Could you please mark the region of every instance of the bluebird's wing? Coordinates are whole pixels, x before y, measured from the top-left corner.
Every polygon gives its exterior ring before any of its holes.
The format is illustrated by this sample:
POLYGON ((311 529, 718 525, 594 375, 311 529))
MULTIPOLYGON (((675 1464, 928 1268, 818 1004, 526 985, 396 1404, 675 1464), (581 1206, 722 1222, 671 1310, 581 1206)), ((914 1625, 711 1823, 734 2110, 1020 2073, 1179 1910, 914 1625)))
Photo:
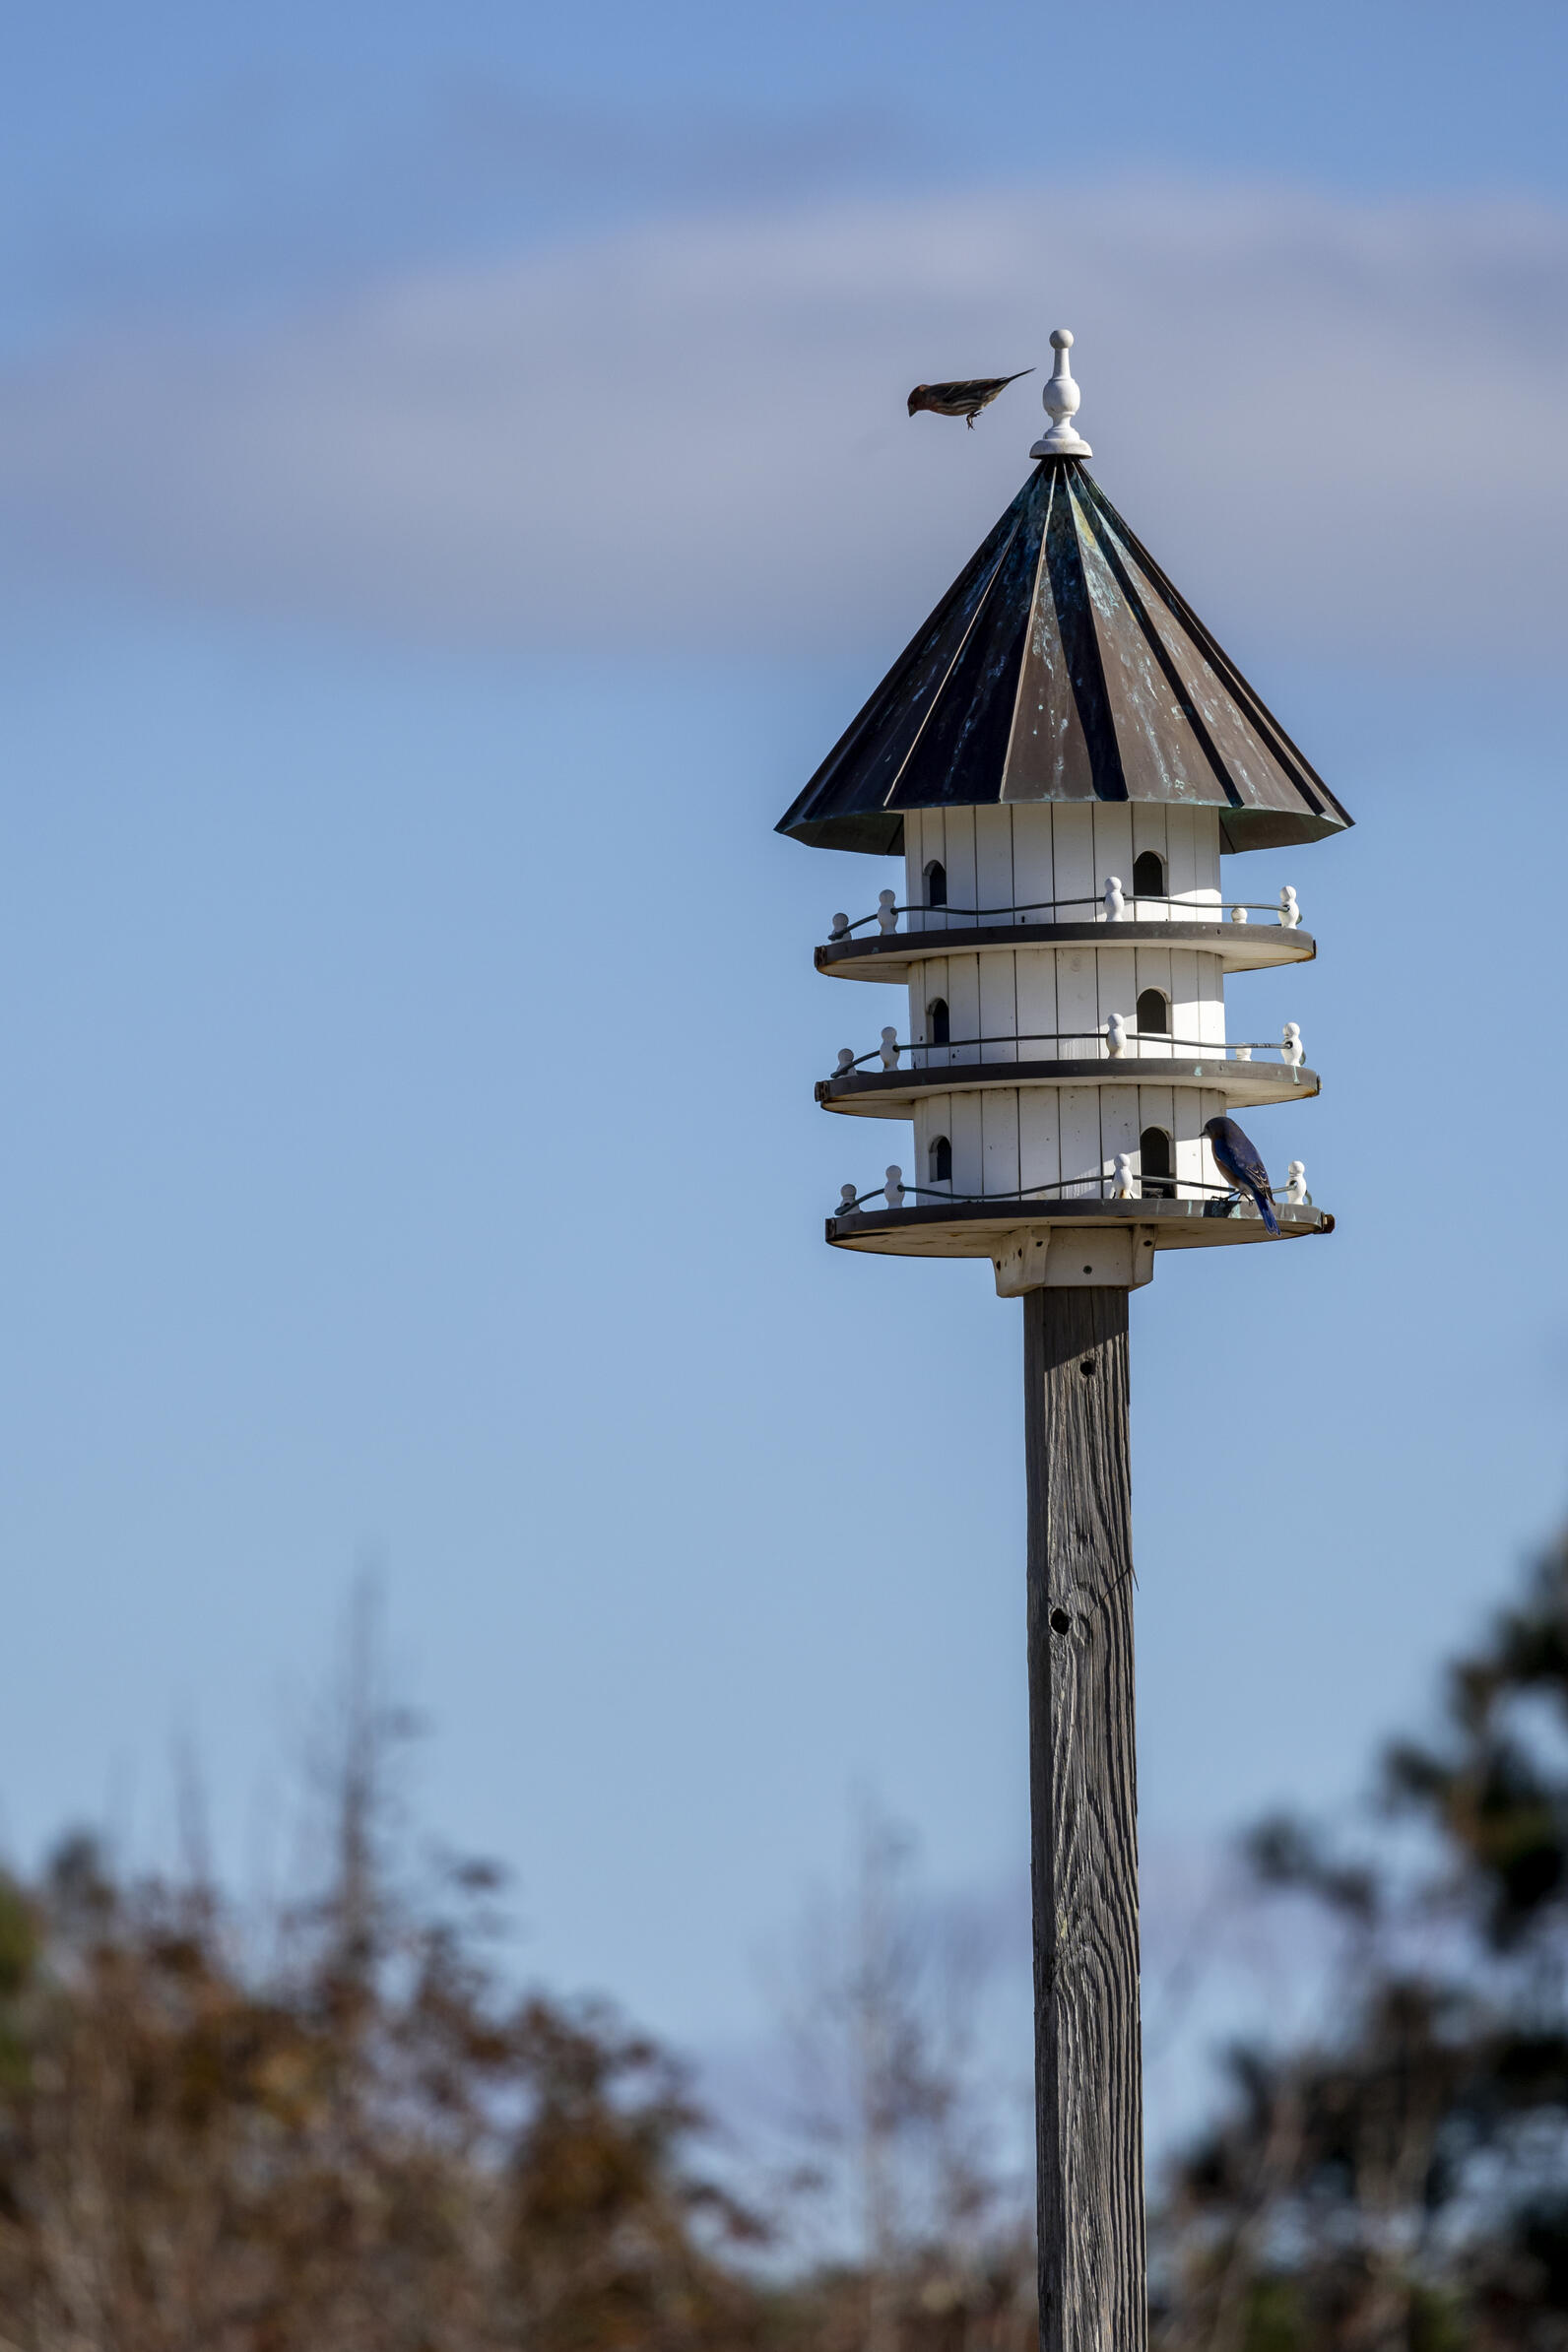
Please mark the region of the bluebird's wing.
POLYGON ((1268 1172, 1255 1145, 1236 1122, 1228 1117, 1215 1117, 1206 1123, 1204 1132, 1209 1141, 1216 1164, 1228 1181, 1252 1197, 1268 1229, 1276 1238, 1279 1233, 1268 1172))

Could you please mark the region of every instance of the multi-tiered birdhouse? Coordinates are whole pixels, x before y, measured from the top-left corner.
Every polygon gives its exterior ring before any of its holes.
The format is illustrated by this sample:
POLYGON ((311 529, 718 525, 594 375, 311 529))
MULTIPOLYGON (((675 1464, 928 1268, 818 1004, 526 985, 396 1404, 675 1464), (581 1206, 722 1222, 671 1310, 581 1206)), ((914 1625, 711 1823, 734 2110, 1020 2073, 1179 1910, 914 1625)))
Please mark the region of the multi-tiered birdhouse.
MULTIPOLYGON (((1299 846, 1342 829, 1350 819, 1087 473, 1065 331, 1059 331, 1034 474, 778 826, 806 844, 904 857, 905 888, 855 920, 838 914, 815 960, 823 974, 907 987, 908 1018, 843 1050, 816 1092, 823 1108, 847 1118, 912 1123, 915 1138, 869 1192, 848 1183, 826 1235, 838 1247, 901 1255, 992 1258, 1003 1294, 1063 1285, 1136 1286, 1149 1278, 1158 1249, 1270 1239, 1257 1204, 1216 1164, 1207 1126, 1319 1091, 1294 1021, 1273 1039, 1227 1037, 1225 976, 1312 959, 1316 949, 1288 882, 1264 903, 1231 902, 1221 886, 1225 852, 1299 846)), ((1330 1231, 1334 1220, 1310 1202, 1299 1161, 1274 1188, 1283 1237, 1330 1231)))

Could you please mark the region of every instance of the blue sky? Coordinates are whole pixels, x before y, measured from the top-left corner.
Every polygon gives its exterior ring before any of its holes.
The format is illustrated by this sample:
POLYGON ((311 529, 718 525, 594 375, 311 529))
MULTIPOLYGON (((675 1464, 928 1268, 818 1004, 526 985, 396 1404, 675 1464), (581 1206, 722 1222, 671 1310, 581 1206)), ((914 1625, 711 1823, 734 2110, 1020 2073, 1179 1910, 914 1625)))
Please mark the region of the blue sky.
POLYGON ((152 4, 135 13, 63 5, 9 28, 0 82, 0 724, 6 782, 0 899, 8 1110, 0 1801, 18 1855, 85 1814, 148 1858, 167 1845, 169 1748, 194 1740, 235 1874, 279 1865, 296 1695, 319 1674, 357 1562, 381 1564, 399 1668, 428 1723, 419 1800, 430 1829, 515 1866, 530 1966, 611 1990, 686 2041, 744 2037, 759 2015, 754 1961, 842 1854, 857 1787, 916 1826, 939 1884, 1013 1884, 1024 1838, 1019 1317, 974 1269, 847 1262, 822 1250, 819 1218, 869 1154, 811 1105, 811 1082, 866 1014, 810 970, 830 911, 873 905, 882 871, 777 841, 770 825, 1021 480, 1038 408, 1021 386, 967 434, 902 413, 915 378, 1038 363, 1067 320, 1099 479, 1361 821, 1347 840, 1255 865, 1258 897, 1292 880, 1322 949, 1309 972, 1233 983, 1249 1020, 1300 1019, 1326 1093, 1259 1134, 1340 1216, 1332 1244, 1171 1265, 1134 1305, 1143 1794, 1149 1854, 1202 1850, 1264 1801, 1334 1802, 1562 1503, 1568 1279, 1549 1198, 1564 1153, 1556 1034, 1568 168, 1559 132, 1568 25, 1557 7, 1446 8, 884 7, 273 8, 262 17, 152 4))

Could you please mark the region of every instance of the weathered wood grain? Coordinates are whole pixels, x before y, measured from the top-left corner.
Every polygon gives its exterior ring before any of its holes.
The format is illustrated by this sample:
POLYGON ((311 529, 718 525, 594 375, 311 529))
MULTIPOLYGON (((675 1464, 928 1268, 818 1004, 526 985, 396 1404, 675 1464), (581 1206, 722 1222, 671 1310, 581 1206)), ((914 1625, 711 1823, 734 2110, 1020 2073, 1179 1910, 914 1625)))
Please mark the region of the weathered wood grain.
POLYGON ((1088 1286, 1031 1291, 1024 1300, 1028 1511, 1027 1622, 1030 1706, 1041 2352, 1140 2352, 1146 2343, 1129 1425, 1128 1292, 1088 1286))

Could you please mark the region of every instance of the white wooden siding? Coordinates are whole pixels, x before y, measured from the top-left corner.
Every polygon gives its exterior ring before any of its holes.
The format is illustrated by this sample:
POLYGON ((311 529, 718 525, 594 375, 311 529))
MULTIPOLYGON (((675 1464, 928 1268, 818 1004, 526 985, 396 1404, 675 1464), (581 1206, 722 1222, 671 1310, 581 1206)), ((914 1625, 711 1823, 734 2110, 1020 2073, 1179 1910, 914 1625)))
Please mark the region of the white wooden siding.
POLYGON ((1205 1042, 1203 1023, 1203 1004, 1200 988, 1200 967, 1212 964, 1217 959, 1195 949, 1183 948, 1171 952, 1172 1038, 1184 1041, 1181 1058, 1189 1058, 1195 1045, 1205 1042))
MULTIPOLYGON (((909 1025, 907 1034, 912 1046, 923 1045, 930 1035, 930 1022, 927 1009, 935 1000, 947 998, 947 960, 939 958, 915 965, 908 990, 909 1006, 909 1025)), ((940 1049, 912 1052, 911 1061, 916 1070, 946 1066, 951 1059, 949 1054, 940 1049)))
POLYGON ((984 1189, 989 1195, 1016 1195, 1019 1183, 1019 1148, 1018 1090, 999 1088, 981 1095, 984 1189))
POLYGON ((1191 812, 1193 830, 1195 875, 1194 891, 1198 901, 1218 906, 1221 900, 1221 859, 1218 811, 1214 809, 1198 809, 1191 812))
POLYGON ((1100 1195, 1101 1150, 1098 1087, 1065 1086, 1059 1089, 1062 1168, 1065 1198, 1100 1195))
MULTIPOLYGON (((923 847, 926 812, 910 811, 904 817, 905 864, 904 900, 911 910, 923 909, 925 900, 924 874, 925 851, 923 847)), ((917 910, 905 916, 905 927, 913 934, 926 928, 924 915, 917 910)))
MULTIPOLYGON (((1194 830, 1194 813, 1190 808, 1172 804, 1166 811, 1168 850, 1167 885, 1170 898, 1192 903, 1198 884, 1198 872, 1194 830)), ((1184 919, 1183 908, 1172 907, 1173 919, 1184 919)))
POLYGON ((984 1161, 983 1157, 982 1097, 977 1091, 955 1093, 947 1099, 947 1132, 952 1148, 952 1182, 954 1193, 979 1195, 983 1190, 984 1161))
POLYGON ((1092 829, 1093 812, 1087 805, 1058 806, 1053 812, 1053 895, 1058 901, 1082 899, 1082 904, 1058 904, 1053 921, 1092 921, 1101 886, 1095 878, 1092 829))
POLYGON ((988 919, 991 924, 1010 924, 1013 897, 1013 812, 1008 806, 994 806, 975 810, 976 906, 989 910, 988 919))
POLYGON ((1029 919, 1043 923, 1052 919, 1042 906, 1056 895, 1054 881, 1053 836, 1053 811, 1049 803, 1013 807, 1013 863, 1014 906, 1039 908, 1029 919))
POLYGON ((1019 1049, 1024 1060, 1045 1060, 1057 1058, 1061 1049, 1051 1040, 1060 1026, 1057 1015, 1056 955, 1049 949, 1020 949, 1014 955, 1017 1034, 1024 1040, 1019 1049))
POLYGON ((1218 957, 1195 952, 1194 959, 1198 967, 1197 984, 1200 1013, 1200 1023, 1197 1033, 1209 1050, 1222 1050, 1226 1040, 1223 977, 1218 957))
POLYGON ((978 955, 980 1022, 979 1034, 991 1041, 984 1046, 980 1058, 986 1062, 1013 1062, 1018 1058, 1013 1040, 1017 1031, 1014 960, 1013 952, 993 951, 978 955))
POLYGON ((1063 1040, 1054 1051, 1060 1058, 1092 1057, 1101 1049, 1094 1042, 1099 1026, 1095 950, 1086 947, 1057 950, 1057 1028, 1063 1040))
MULTIPOLYGON (((1055 1087, 1021 1088, 1019 1096, 1019 1186, 1025 1193, 1040 1186, 1055 1186, 1061 1177, 1059 1106, 1055 1087)), ((1048 1202, 1057 1197, 1053 1191, 1042 1196, 1048 1202)))
POLYGON ((948 906, 973 911, 976 906, 975 825, 976 811, 966 808, 955 808, 945 811, 946 865, 948 906))
MULTIPOLYGON (((980 1035, 980 1013, 979 955, 954 954, 946 959, 947 984, 945 994, 949 1008, 949 1035, 952 1040, 972 1040, 980 1035)), ((948 1059, 953 1064, 980 1059, 971 1043, 954 1048, 948 1059)))

